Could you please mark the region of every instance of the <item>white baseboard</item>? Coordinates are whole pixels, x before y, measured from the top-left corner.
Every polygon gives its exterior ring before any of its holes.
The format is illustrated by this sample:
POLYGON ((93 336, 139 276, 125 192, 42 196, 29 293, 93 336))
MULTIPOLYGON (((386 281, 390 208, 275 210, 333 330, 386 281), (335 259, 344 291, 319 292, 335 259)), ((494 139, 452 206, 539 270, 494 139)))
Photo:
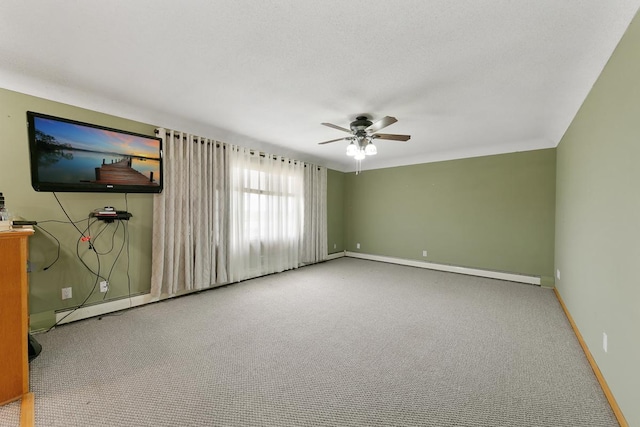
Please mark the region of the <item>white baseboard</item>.
POLYGON ((344 256, 362 259, 385 262, 390 263, 415 267, 456 273, 497 279, 537 285, 541 285, 540 277, 523 275, 496 271, 477 269, 444 264, 439 264, 422 261, 405 259, 345 251, 344 256))
POLYGON ((156 300, 152 298, 150 294, 144 294, 142 295, 134 296, 129 298, 125 298, 104 303, 87 306, 76 309, 75 311, 71 310, 56 312, 56 324, 60 325, 71 322, 122 310, 137 306, 143 305, 156 300))
POLYGON ((331 260, 339 258, 344 257, 346 252, 344 251, 340 252, 339 252, 331 254, 328 255, 325 260, 331 260))

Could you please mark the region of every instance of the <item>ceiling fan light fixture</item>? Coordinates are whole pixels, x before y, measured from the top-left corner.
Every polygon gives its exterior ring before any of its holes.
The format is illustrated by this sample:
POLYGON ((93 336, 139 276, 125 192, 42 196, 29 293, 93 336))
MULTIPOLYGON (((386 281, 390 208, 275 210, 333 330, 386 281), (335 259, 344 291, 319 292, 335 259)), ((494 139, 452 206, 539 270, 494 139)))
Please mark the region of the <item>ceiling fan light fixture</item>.
POLYGON ((371 121, 368 117, 363 115, 358 117, 350 123, 349 129, 330 123, 321 123, 322 125, 348 133, 350 136, 321 142, 318 144, 326 144, 344 140, 350 141, 346 151, 347 156, 354 158, 356 165, 356 174, 359 174, 361 170, 361 161, 368 156, 372 156, 377 154, 377 148, 374 144, 374 139, 386 140, 404 142, 408 141, 412 137, 409 135, 378 133, 380 130, 397 122, 396 117, 386 116, 374 122, 371 121))
POLYGON ((377 147, 371 142, 367 144, 364 150, 366 156, 367 155, 376 155, 377 153, 377 147))
POLYGON ((351 141, 351 142, 348 146, 346 152, 347 156, 353 157, 354 156, 358 153, 358 146, 357 148, 353 141, 351 141))

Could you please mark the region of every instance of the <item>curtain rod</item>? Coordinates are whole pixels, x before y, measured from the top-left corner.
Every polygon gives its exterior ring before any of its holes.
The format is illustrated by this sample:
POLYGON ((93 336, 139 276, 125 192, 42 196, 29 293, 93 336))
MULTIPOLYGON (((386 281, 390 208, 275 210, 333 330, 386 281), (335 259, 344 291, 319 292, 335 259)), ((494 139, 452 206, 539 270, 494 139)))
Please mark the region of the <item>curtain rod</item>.
MULTIPOLYGON (((205 143, 210 144, 215 141, 217 149, 222 143, 222 148, 226 149, 227 145, 218 141, 211 140, 207 138, 195 136, 193 137, 200 139, 204 139, 207 141, 200 141, 201 145, 205 143)), ((257 154, 261 157, 266 158, 267 154, 263 152, 256 151, 251 149, 248 150, 252 155, 257 154)), ((296 160, 293 160, 294 164, 297 162, 304 163, 304 167, 307 167, 307 164, 304 162, 296 160)), ((173 135, 174 139, 181 139, 180 136, 175 133, 173 135)), ((171 136, 171 131, 165 131, 165 136, 171 136)), ((160 133, 158 129, 154 129, 155 135, 160 133)), ((187 137, 186 135, 181 138, 182 140, 187 141, 187 137)), ((276 155, 272 155, 271 159, 276 160, 276 155)), ((317 170, 321 170, 320 166, 318 166, 317 170)), ((289 158, 289 163, 293 162, 289 158)), ((283 158, 280 160, 285 161, 285 159, 283 158)))

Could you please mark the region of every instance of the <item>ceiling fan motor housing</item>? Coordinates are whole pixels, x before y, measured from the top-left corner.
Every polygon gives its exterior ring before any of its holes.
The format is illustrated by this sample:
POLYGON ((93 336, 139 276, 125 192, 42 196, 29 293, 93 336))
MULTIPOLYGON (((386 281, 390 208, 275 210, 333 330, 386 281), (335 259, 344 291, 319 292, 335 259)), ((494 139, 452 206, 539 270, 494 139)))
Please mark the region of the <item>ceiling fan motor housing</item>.
POLYGON ((355 121, 353 121, 350 125, 351 130, 355 132, 359 131, 363 131, 367 128, 372 125, 372 122, 365 116, 358 116, 355 121))

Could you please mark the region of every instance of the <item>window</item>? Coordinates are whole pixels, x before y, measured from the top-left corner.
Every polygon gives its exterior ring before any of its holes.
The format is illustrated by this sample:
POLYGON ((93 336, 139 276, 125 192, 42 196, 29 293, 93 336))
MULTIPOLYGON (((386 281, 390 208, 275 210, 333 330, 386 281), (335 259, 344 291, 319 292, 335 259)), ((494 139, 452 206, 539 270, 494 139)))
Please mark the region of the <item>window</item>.
POLYGON ((303 216, 304 212, 303 192, 304 168, 303 164, 279 157, 262 157, 257 154, 244 152, 239 149, 231 159, 231 189, 230 276, 233 281, 298 267, 302 237, 303 216))

